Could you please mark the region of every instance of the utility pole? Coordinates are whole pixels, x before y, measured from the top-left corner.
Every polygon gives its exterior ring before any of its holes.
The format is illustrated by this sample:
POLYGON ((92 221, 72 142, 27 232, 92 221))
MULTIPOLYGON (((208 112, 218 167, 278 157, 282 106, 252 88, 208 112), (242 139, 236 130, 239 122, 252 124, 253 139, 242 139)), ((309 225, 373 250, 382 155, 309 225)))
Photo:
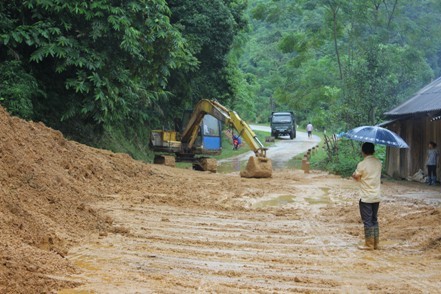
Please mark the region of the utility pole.
POLYGON ((270 112, 274 112, 274 102, 272 96, 272 95, 269 97, 270 101, 270 112))

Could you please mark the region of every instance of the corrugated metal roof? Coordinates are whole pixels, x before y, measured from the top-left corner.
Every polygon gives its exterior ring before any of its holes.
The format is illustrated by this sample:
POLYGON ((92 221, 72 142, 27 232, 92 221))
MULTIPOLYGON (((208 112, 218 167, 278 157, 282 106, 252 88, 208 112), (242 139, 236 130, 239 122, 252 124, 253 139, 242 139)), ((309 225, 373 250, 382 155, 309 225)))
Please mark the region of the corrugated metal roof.
POLYGON ((424 87, 419 91, 411 98, 397 107, 385 113, 386 116, 393 117, 405 115, 424 113, 439 111, 441 110, 441 76, 429 84, 424 87))

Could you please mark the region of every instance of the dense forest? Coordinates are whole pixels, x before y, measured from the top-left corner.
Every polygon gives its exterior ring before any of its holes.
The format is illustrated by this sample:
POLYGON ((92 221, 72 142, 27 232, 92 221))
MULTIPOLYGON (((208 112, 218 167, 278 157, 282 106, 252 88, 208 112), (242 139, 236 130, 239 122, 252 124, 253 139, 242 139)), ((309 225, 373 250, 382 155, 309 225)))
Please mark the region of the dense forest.
POLYGON ((256 91, 253 96, 257 110, 261 109, 256 118, 264 122, 270 109, 277 110, 288 108, 295 111, 300 122, 312 121, 314 125, 322 128, 326 127, 336 131, 342 130, 362 124, 374 124, 381 122, 383 113, 412 95, 419 88, 441 73, 441 2, 436 0, 413 1, 409 0, 300 0, 296 1, 284 0, 255 0, 249 2, 248 12, 252 29, 247 35, 248 41, 241 50, 240 67, 256 91))
POLYGON ((337 131, 361 124, 375 124, 383 119, 382 114, 441 73, 441 2, 436 0, 297 0, 179 0, 70 0, 12 0, 0 2, 0 102, 11 113, 30 120, 41 121, 69 137, 91 145, 129 153, 136 158, 148 158, 147 144, 149 129, 172 126, 173 119, 202 98, 216 99, 250 121, 265 122, 271 110, 294 110, 300 125, 310 119, 316 127, 337 131))

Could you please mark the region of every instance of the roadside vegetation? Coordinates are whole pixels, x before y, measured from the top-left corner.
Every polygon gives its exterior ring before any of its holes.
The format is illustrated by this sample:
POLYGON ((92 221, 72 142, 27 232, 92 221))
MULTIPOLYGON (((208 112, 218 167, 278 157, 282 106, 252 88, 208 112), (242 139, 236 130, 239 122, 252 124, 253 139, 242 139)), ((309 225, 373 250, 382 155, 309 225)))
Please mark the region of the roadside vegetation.
MULTIPOLYGON (((352 175, 358 163, 362 160, 361 149, 361 142, 354 141, 343 138, 334 143, 336 147, 334 150, 328 150, 326 144, 322 143, 318 153, 312 156, 310 162, 312 168, 329 171, 329 172, 340 175, 344 177, 348 177, 352 175)), ((383 166, 385 166, 386 152, 386 147, 378 145, 375 146, 376 150, 374 156, 383 162, 383 166)))
MULTIPOLYGON (((147 147, 149 132, 153 129, 173 129, 173 122, 202 98, 215 99, 236 112, 248 122, 266 123, 271 111, 295 111, 299 126, 311 121, 316 130, 339 133, 360 125, 372 125, 383 121, 383 113, 400 103, 432 79, 441 75, 441 32, 438 27, 441 16, 441 2, 436 0, 413 1, 384 0, 380 1, 348 0, 319 1, 315 0, 214 0, 210 1, 196 0, 65 1, 28 0, 0 2, 0 103, 12 114, 29 120, 40 121, 64 134, 68 138, 93 146, 130 154, 133 158, 151 161, 153 155, 147 147)), ((350 146, 342 145, 340 152, 342 158, 333 160, 325 167, 335 170, 335 164, 343 168, 354 155, 350 146)))
MULTIPOLYGON (((326 144, 326 140, 330 140, 330 135, 315 131, 314 135, 319 136, 321 140, 315 153, 311 155, 310 160, 309 159, 311 169, 322 170, 344 177, 348 177, 352 175, 358 163, 362 160, 361 149, 361 142, 353 141, 345 138, 341 138, 336 141, 332 141, 326 144)), ((291 159, 288 163, 288 168, 302 169, 302 160, 305 154, 299 154, 291 159)), ((383 166, 385 166, 386 154, 386 146, 376 145, 376 153, 373 155, 383 162, 383 166)), ((302 131, 306 132, 303 128, 297 131, 302 131)))
POLYGON ((97 1, 51 1, 41 0, 19 1, 14 0, 0 2, 0 102, 12 114, 30 120, 41 121, 72 139, 91 145, 116 151, 129 153, 136 158, 147 160, 152 159, 147 146, 149 130, 173 126, 173 121, 202 98, 215 99, 230 107, 238 95, 237 85, 242 78, 228 56, 237 33, 246 28, 245 14, 246 2, 241 0, 221 0, 205 1, 201 0, 167 1, 163 0, 97 1))
POLYGON ((241 47, 240 67, 253 87, 257 121, 265 121, 271 111, 292 110, 296 113, 299 125, 305 125, 309 120, 317 128, 331 132, 339 133, 360 125, 373 125, 383 121, 383 113, 401 102, 441 73, 441 40, 438 26, 441 13, 441 5, 439 1, 429 0, 416 2, 409 0, 400 1, 392 0, 376 1, 354 0, 335 0, 327 1, 305 0, 294 1, 288 0, 273 1, 261 0, 250 0, 247 12, 250 17, 251 31, 244 34, 247 39, 246 45, 241 47))

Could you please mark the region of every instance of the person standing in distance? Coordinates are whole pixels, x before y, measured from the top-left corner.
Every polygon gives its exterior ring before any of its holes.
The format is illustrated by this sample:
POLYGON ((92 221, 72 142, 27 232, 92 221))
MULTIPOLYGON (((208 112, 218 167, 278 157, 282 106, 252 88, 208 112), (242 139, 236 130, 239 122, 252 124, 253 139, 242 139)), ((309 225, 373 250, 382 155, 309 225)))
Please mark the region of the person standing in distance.
POLYGON ((360 196, 359 206, 361 218, 364 226, 365 240, 365 244, 359 247, 359 249, 368 250, 379 249, 379 230, 378 217, 379 204, 381 200, 381 175, 382 165, 381 161, 374 157, 375 147, 373 143, 363 143, 362 148, 362 154, 364 159, 358 163, 357 167, 352 176, 359 183, 360 191, 360 196))
POLYGON ((308 138, 311 138, 312 137, 313 125, 312 126, 311 122, 309 122, 306 127, 306 129, 308 134, 308 138))
POLYGON ((438 159, 438 155, 439 155, 438 151, 436 148, 437 144, 435 142, 431 141, 430 141, 428 145, 426 164, 428 172, 428 184, 431 185, 435 185, 436 183, 437 178, 436 171, 438 159))

